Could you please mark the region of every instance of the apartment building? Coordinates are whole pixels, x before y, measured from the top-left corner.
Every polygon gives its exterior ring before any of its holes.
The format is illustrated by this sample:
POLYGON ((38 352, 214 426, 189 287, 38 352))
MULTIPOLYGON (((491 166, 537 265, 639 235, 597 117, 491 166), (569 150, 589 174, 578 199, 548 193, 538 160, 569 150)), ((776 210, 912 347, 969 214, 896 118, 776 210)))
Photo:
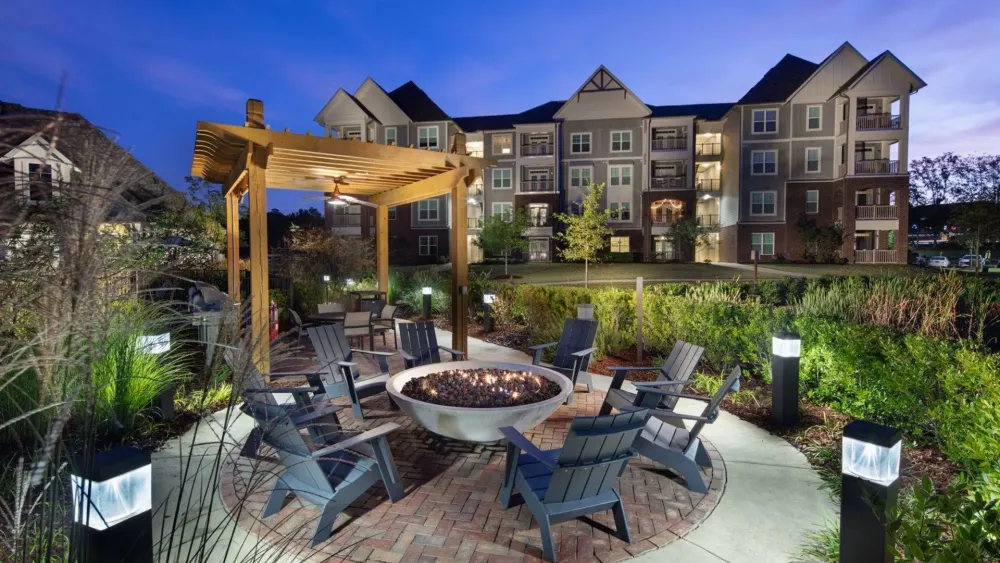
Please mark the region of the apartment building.
MULTIPOLYGON (((855 263, 904 263, 908 195, 907 146, 910 96, 926 84, 888 51, 869 61, 847 42, 818 64, 787 54, 736 102, 687 105, 654 105, 644 102, 607 68, 600 66, 569 98, 542 104, 517 114, 451 118, 411 81, 388 94, 369 78, 353 96, 340 89, 316 118, 319 123, 340 136, 440 150, 453 131, 467 134, 467 151, 496 160, 497 164, 470 188, 469 213, 470 260, 482 259, 473 242, 485 214, 506 215, 522 208, 530 219, 528 261, 555 260, 553 213, 577 210, 589 183, 603 183, 612 226, 611 252, 631 255, 634 260, 750 261, 754 250, 761 261, 802 258, 806 249, 796 226, 802 221, 841 225, 846 235, 841 255, 855 263), (682 217, 693 218, 708 230, 706 244, 693 248, 676 248, 668 233, 682 217)), ((407 261, 432 259, 447 255, 447 196, 397 209, 407 219, 389 226, 407 261)), ((347 209, 331 219, 331 228, 340 228, 337 221, 357 221, 361 231, 371 229, 363 211, 347 209)))

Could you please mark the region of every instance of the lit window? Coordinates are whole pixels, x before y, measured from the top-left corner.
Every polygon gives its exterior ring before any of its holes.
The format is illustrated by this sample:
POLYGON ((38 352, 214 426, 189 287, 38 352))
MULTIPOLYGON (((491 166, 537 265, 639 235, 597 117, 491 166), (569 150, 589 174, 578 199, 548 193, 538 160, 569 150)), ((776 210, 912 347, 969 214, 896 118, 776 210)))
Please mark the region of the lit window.
POLYGON ((570 187, 585 187, 591 184, 592 170, 590 167, 570 167, 570 187))
POLYGON ((391 220, 395 220, 396 218, 396 214, 397 208, 393 206, 388 209, 388 219, 391 220))
POLYGON ((576 133, 571 135, 571 153, 575 154, 586 153, 591 153, 591 133, 576 133))
POLYGON ((610 239, 610 251, 613 253, 626 253, 630 252, 629 237, 625 236, 612 236, 610 239))
POLYGON ((772 215, 776 214, 776 192, 772 191, 764 192, 751 192, 751 215, 772 215))
POLYGON ((760 110, 753 110, 752 116, 753 120, 753 133, 772 133, 776 132, 777 122, 777 109, 762 109, 760 110))
POLYGON ((809 148, 806 148, 806 173, 816 173, 820 172, 821 164, 820 165, 821 153, 821 148, 817 147, 813 147, 809 148))
POLYGON ((627 152, 631 150, 631 131, 616 131, 611 133, 611 152, 627 152))
POLYGON ((822 106, 816 105, 807 106, 807 125, 806 129, 809 131, 817 131, 821 129, 822 106))
POLYGON ((435 149, 439 148, 438 137, 438 126, 429 126, 427 127, 418 127, 418 148, 425 149, 435 149))
POLYGON ((752 169, 751 173, 754 175, 772 175, 776 174, 777 164, 777 150, 769 150, 767 151, 752 151, 752 169))
POLYGON ((423 200, 418 203, 418 221, 438 221, 438 201, 434 199, 432 200, 423 200))
POLYGON ((609 204, 610 220, 617 221, 631 221, 631 202, 612 202, 609 204))
POLYGON ((506 168, 493 169, 493 189, 508 189, 512 188, 512 169, 506 168))
POLYGON ((438 237, 434 235, 425 236, 423 235, 419 237, 419 256, 436 256, 438 252, 438 237))
POLYGON ((543 227, 548 225, 548 204, 529 204, 528 208, 529 216, 529 225, 537 227, 543 227))
POLYGON ((806 213, 813 214, 818 213, 819 203, 819 190, 806 190, 806 213))
POLYGON ((511 134, 493 134, 493 154, 498 155, 508 155, 512 153, 512 138, 511 134))
POLYGON ((611 166, 609 172, 609 186, 623 186, 630 187, 632 184, 631 180, 632 166, 630 165, 618 165, 614 166, 611 166))
POLYGON ((385 145, 397 145, 397 131, 396 127, 387 127, 385 130, 385 145))
POLYGON ((493 215, 502 217, 506 221, 510 221, 512 217, 513 211, 513 203, 507 202, 501 202, 497 203, 493 203, 492 210, 493 208, 493 215))
POLYGON ((751 249, 757 251, 759 256, 767 256, 774 255, 774 233, 751 233, 751 249))

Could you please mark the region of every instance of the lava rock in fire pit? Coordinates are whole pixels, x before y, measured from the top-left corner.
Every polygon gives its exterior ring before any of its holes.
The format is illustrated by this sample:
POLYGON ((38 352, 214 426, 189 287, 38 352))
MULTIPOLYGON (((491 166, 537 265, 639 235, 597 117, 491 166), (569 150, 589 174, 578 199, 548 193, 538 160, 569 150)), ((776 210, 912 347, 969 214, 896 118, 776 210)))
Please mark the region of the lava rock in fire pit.
POLYGON ((558 395, 561 391, 559 384, 546 377, 525 372, 511 371, 493 368, 480 368, 465 370, 449 370, 410 380, 403 385, 402 394, 416 400, 439 405, 447 406, 481 408, 497 408, 529 404, 544 401, 558 395))

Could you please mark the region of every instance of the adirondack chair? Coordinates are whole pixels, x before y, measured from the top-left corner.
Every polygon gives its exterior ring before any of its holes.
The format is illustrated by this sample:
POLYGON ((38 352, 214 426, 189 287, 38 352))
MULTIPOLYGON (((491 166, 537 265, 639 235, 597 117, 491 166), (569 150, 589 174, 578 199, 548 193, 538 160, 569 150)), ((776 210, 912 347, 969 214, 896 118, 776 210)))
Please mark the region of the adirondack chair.
POLYGON ((634 447, 638 453, 664 465, 669 469, 677 473, 684 479, 689 490, 698 493, 707 493, 708 489, 698 467, 712 468, 712 462, 699 437, 704 426, 716 420, 721 404, 727 393, 738 391, 741 368, 736 366, 715 395, 709 398, 657 389, 664 382, 636 383, 638 390, 635 406, 622 407, 625 412, 635 409, 646 410, 650 403, 655 405, 661 396, 671 396, 708 402, 700 415, 695 416, 657 409, 651 409, 653 416, 646 422, 645 427, 635 442, 634 447), (684 424, 685 420, 695 421, 690 431, 684 424))
POLYGON ((453 361, 461 360, 466 356, 463 352, 439 345, 437 341, 433 322, 429 321, 409 322, 396 324, 400 333, 401 353, 407 369, 421 365, 441 362, 440 351, 442 350, 451 354, 453 361))
POLYGON ((398 424, 388 423, 358 434, 337 431, 330 442, 319 450, 312 450, 286 412, 279 407, 262 402, 248 402, 250 412, 261 428, 264 442, 274 449, 280 459, 281 469, 274 486, 265 505, 263 514, 265 518, 278 513, 283 507, 289 494, 322 509, 310 546, 315 547, 329 538, 336 518, 343 510, 379 481, 383 482, 390 500, 395 502, 403 498, 404 492, 386 437, 388 433, 399 428, 398 424))
POLYGON ((394 305, 386 305, 381 308, 379 315, 373 318, 373 330, 375 334, 381 334, 383 341, 383 345, 386 345, 386 337, 385 335, 388 330, 392 330, 394 335, 394 348, 398 348, 397 323, 397 315, 399 311, 399 307, 394 305))
POLYGON ((573 383, 573 387, 564 404, 571 404, 576 384, 581 383, 586 384, 588 394, 593 388, 592 376, 586 371, 592 354, 597 350, 594 346, 598 325, 598 321, 579 319, 566 319, 560 341, 529 347, 533 352, 533 364, 543 366, 558 371, 570 379, 573 383), (551 364, 542 363, 542 355, 544 350, 557 345, 555 358, 551 364))
MULTIPOLYGON (((670 354, 661 367, 609 367, 615 373, 600 411, 602 415, 609 414, 612 408, 621 409, 621 407, 635 404, 636 394, 625 391, 621 389, 623 383, 628 372, 639 371, 658 371, 657 382, 673 382, 672 390, 680 392, 689 381, 704 352, 705 348, 678 340, 675 344, 670 354)), ((660 396, 659 404, 650 406, 662 410, 673 410, 678 398, 673 396, 660 396)))
POLYGON ((508 441, 506 456, 506 469, 500 500, 505 508, 511 508, 514 487, 518 491, 540 526, 544 555, 554 562, 556 558, 551 526, 556 523, 609 509, 613 511, 618 536, 625 542, 631 541, 621 497, 616 489, 618 479, 625 471, 628 461, 634 454, 633 443, 646 424, 649 414, 648 410, 641 409, 615 415, 575 418, 562 448, 542 451, 513 427, 499 428, 508 441))
POLYGON ((364 420, 361 399, 384 392, 389 378, 389 370, 387 358, 394 354, 350 348, 343 325, 338 324, 328 324, 308 328, 307 333, 313 346, 317 359, 322 367, 320 377, 327 397, 332 398, 346 395, 351 403, 354 416, 359 420, 364 420), (379 373, 359 379, 354 362, 354 353, 362 354, 375 358, 379 366, 379 373))

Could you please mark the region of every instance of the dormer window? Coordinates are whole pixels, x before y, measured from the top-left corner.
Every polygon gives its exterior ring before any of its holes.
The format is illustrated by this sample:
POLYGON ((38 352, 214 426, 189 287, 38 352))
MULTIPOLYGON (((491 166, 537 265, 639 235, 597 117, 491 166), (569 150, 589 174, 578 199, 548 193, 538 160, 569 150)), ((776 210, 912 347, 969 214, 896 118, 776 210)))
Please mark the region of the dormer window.
POLYGON ((51 199, 53 191, 53 176, 51 166, 34 163, 28 163, 28 170, 29 201, 34 202, 45 201, 51 199))

